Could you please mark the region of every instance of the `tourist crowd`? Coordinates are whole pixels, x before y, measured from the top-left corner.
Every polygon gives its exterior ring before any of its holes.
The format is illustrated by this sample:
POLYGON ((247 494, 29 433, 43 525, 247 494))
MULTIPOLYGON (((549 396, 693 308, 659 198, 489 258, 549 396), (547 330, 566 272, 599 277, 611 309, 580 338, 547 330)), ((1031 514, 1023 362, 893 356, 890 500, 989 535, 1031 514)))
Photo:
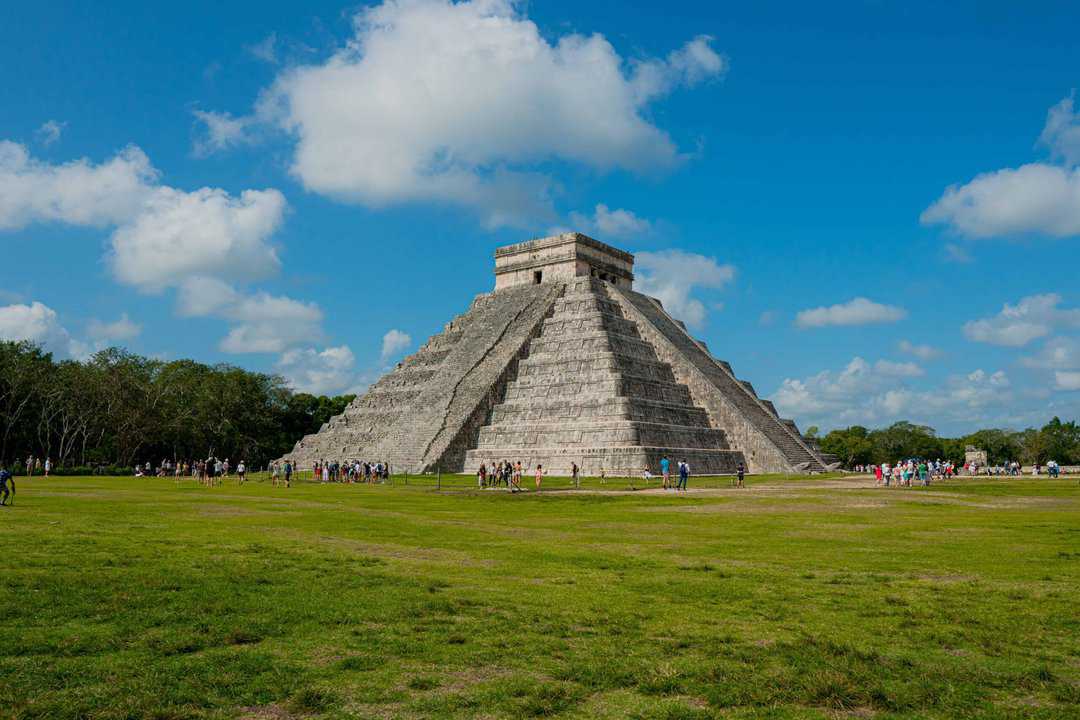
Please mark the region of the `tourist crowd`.
POLYGON ((380 461, 374 462, 351 460, 343 462, 322 460, 313 463, 313 478, 323 483, 340 482, 351 484, 356 483, 376 483, 388 481, 390 475, 390 464, 380 461))

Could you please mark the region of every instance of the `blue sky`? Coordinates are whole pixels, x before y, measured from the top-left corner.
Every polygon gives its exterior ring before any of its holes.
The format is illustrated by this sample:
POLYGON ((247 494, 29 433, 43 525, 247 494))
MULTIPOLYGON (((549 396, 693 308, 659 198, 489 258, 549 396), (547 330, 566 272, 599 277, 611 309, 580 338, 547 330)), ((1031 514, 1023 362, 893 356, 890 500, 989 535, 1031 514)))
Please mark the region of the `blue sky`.
POLYGON ((187 357, 282 373, 299 388, 329 393, 361 387, 492 287, 492 248, 567 227, 638 253, 640 287, 660 296, 714 351, 803 426, 879 425, 907 418, 952 434, 986 426, 1022 427, 1076 414, 1080 403, 1080 299, 1070 278, 1080 257, 1080 124, 1069 98, 1080 80, 1080 8, 1073 3, 755 3, 733 4, 439 2, 418 0, 378 5, 328 3, 109 3, 107 11, 80 3, 6 3, 0 12, 0 337, 37 339, 61 356, 80 357, 110 343, 164 358, 187 357))

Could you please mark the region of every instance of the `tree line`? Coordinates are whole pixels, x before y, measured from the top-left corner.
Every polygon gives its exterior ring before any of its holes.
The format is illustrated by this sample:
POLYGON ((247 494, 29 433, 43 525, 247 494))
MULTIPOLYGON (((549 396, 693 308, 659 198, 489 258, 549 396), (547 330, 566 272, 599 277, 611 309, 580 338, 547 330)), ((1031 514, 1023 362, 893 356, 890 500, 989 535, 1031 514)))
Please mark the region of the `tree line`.
MULTIPOLYGON (((969 445, 988 452, 988 462, 994 465, 1015 461, 1027 464, 1044 464, 1051 459, 1063 465, 1080 465, 1080 428, 1075 421, 1065 422, 1055 417, 1041 428, 1030 428, 1019 431, 1003 429, 985 429, 957 438, 939 438, 933 428, 908 422, 898 422, 885 428, 871 430, 861 426, 833 430, 818 440, 822 451, 837 456, 844 467, 873 464, 891 463, 901 459, 917 458, 949 460, 961 464, 965 461, 965 448, 969 445)), ((815 435, 814 428, 809 428, 807 435, 815 435)))
POLYGON ((259 467, 289 451, 301 436, 318 430, 332 415, 339 414, 355 396, 326 397, 293 392, 280 376, 252 372, 226 364, 208 365, 189 360, 165 361, 144 357, 116 348, 100 351, 86 361, 57 360, 34 343, 0 341, 0 460, 7 464, 30 457, 51 458, 56 467, 88 470, 103 466, 128 471, 137 462, 158 464, 162 459, 187 460, 217 456, 259 467))

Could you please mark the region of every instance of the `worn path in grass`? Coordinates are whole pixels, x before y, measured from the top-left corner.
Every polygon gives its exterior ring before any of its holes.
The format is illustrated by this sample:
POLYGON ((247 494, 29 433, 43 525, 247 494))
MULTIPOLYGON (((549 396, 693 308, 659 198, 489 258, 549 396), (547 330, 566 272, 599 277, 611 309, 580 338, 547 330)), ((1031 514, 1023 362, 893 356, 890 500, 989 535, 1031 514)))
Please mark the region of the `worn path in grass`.
POLYGON ((977 479, 915 489, 878 489, 863 480, 817 478, 753 478, 749 490, 731 490, 726 479, 685 494, 646 491, 613 493, 590 479, 585 486, 600 492, 558 492, 565 479, 544 480, 553 491, 516 494, 467 490, 469 479, 446 478, 448 491, 396 486, 298 485, 287 491, 256 482, 210 489, 155 479, 63 478, 20 482, 16 507, 0 509, 0 718, 562 717, 567 718, 1077 717, 1080 704, 1080 491, 1075 480, 977 479))

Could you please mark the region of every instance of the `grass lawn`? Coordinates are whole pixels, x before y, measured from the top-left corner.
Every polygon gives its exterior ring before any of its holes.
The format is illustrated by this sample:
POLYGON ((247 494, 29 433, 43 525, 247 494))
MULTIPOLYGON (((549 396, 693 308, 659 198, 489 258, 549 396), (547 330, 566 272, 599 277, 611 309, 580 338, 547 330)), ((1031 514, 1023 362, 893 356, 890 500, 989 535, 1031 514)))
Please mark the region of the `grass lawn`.
POLYGON ((7 718, 603 718, 1080 718, 1080 490, 1075 479, 974 479, 915 489, 876 489, 866 480, 752 477, 750 490, 730 490, 727 479, 691 482, 691 494, 612 493, 627 482, 586 483, 594 492, 556 491, 568 482, 548 478, 543 492, 470 491, 471 478, 446 478, 442 493, 426 487, 297 484, 288 491, 257 482, 208 489, 164 479, 96 478, 19 479, 15 507, 0 509, 0 717, 7 718))

